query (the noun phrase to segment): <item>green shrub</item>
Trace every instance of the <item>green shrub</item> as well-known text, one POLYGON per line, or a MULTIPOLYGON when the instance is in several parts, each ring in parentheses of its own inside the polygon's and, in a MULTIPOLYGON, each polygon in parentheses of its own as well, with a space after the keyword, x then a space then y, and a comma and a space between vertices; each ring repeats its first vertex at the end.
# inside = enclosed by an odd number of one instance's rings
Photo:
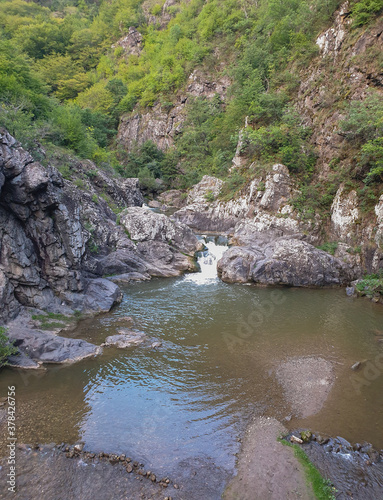
POLYGON ((370 298, 374 296, 383 296, 383 271, 381 268, 376 274, 365 275, 363 279, 357 283, 356 288, 361 295, 364 295, 370 298))
POLYGON ((7 358, 12 355, 17 354, 18 350, 8 338, 6 335, 6 328, 1 326, 0 327, 0 366, 3 366, 7 364, 7 358))
POLYGON ((352 8, 353 27, 357 27, 366 24, 374 17, 380 13, 383 9, 383 0, 359 0, 352 8))

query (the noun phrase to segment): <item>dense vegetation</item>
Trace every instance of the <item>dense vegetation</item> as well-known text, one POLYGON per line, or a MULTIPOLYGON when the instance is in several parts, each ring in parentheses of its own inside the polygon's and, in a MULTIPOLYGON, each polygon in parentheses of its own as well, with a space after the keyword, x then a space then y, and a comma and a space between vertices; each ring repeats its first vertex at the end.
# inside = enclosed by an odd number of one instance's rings
MULTIPOLYGON (((0 122, 41 160, 46 155, 74 154, 80 157, 93 159, 100 167, 112 167, 119 175, 138 175, 152 192, 158 188, 154 178, 162 178, 167 186, 188 187, 206 172, 225 177, 246 117, 248 123, 243 142, 244 153, 261 168, 276 160, 284 163, 302 182, 302 198, 295 201, 298 208, 318 190, 310 186, 316 162, 316 152, 310 141, 312 131, 304 125, 292 106, 299 81, 298 74, 317 53, 315 39, 319 31, 329 24, 339 0, 191 0, 177 3, 165 10, 171 21, 161 25, 161 17, 164 13, 163 0, 11 0, 0 0, 0 122), (225 103, 217 96, 213 99, 198 98, 188 101, 186 123, 173 148, 164 153, 150 142, 127 153, 115 145, 114 139, 121 114, 160 102, 164 108, 171 106, 177 92, 181 92, 191 71, 198 66, 215 75, 222 74, 221 61, 225 61, 224 71, 233 81, 225 103), (130 26, 136 27, 143 36, 143 49, 140 55, 126 55, 123 48, 115 42, 127 33, 130 26)), ((382 102, 381 97, 370 95, 367 110, 359 103, 351 103, 346 111, 347 117, 342 124, 344 133, 357 149, 358 175, 367 185, 383 181, 382 102)), ((383 10, 383 0, 362 0, 353 3, 354 26, 364 26, 383 10)), ((229 180, 232 190, 238 189, 254 171, 235 173, 229 180)), ((323 194, 319 203, 328 206, 334 194, 334 186, 330 186, 323 194)))

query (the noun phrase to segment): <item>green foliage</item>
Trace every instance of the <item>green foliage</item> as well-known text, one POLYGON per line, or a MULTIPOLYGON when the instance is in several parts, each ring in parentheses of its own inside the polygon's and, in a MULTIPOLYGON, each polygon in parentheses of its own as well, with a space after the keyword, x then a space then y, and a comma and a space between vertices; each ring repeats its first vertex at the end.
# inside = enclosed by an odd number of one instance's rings
POLYGON ((246 178, 242 174, 237 171, 235 171, 229 175, 222 188, 220 194, 220 198, 225 201, 232 199, 235 195, 246 183, 246 178))
POLYGON ((326 252, 332 255, 334 255, 336 250, 338 247, 338 243, 336 242, 327 242, 323 244, 317 247, 317 248, 326 252))
POLYGON ((366 24, 370 21, 383 10, 383 0, 359 0, 352 8, 353 26, 356 27, 366 24))
POLYGON ((316 155, 314 150, 310 145, 308 141, 311 135, 311 130, 303 125, 299 116, 287 108, 282 119, 279 123, 268 126, 262 126, 253 130, 246 129, 245 137, 246 151, 250 157, 268 163, 279 161, 288 167, 290 172, 295 173, 312 173, 316 162, 316 155))
POLYGON ((215 200, 215 196, 214 194, 211 190, 206 192, 205 197, 206 201, 210 202, 214 202, 215 200))
MULTIPOLYGON (((142 8, 143 0, 62 0, 10 1, 0 0, 0 125, 5 125, 24 145, 38 151, 40 142, 46 150, 62 148, 83 158, 91 158, 101 167, 116 168, 123 176, 137 176, 148 193, 158 189, 158 177, 168 186, 186 188, 198 181, 205 173, 226 177, 235 149, 239 132, 248 120, 244 152, 264 165, 277 161, 286 164, 291 172, 307 180, 313 172, 316 156, 310 144, 310 130, 301 123, 289 106, 299 83, 298 73, 316 53, 315 37, 330 18, 339 1, 295 0, 261 0, 255 3, 244 0, 192 0, 169 7, 161 0, 153 0, 144 6, 156 16, 164 10, 172 17, 166 26, 147 24, 142 8), (145 144, 127 153, 115 152, 113 141, 121 114, 160 103, 163 113, 170 110, 177 95, 184 91, 191 73, 197 68, 218 77, 224 74, 216 62, 225 61, 225 72, 232 82, 225 103, 219 97, 188 99, 182 133, 176 135, 174 147, 164 153, 151 144, 145 144), (137 27, 144 38, 140 55, 129 55, 115 42, 127 33, 130 26, 137 27)), ((380 135, 361 141, 360 163, 368 182, 374 183, 381 178, 382 159, 380 135)), ((227 178, 226 197, 240 189, 247 176, 235 173, 227 178)), ((379 0, 363 0, 356 5, 364 4, 370 11, 379 0)), ((65 163, 60 167, 66 178, 70 177, 69 167, 65 163)), ((327 194, 319 203, 328 203, 332 194, 327 194)))
POLYGON ((360 149, 356 157, 356 162, 359 169, 360 175, 364 176, 364 183, 369 184, 376 182, 382 182, 383 178, 383 97, 376 91, 370 92, 364 101, 352 101, 349 105, 347 111, 347 116, 340 124, 342 130, 348 141, 360 149))
POLYGON ((367 275, 361 280, 357 283, 356 288, 359 293, 368 297, 371 298, 375 296, 383 296, 383 271, 381 268, 378 272, 373 274, 367 275))
POLYGON ((0 326, 0 367, 6 365, 7 363, 7 358, 12 355, 17 354, 18 350, 8 338, 6 335, 6 328, 2 326, 0 326))

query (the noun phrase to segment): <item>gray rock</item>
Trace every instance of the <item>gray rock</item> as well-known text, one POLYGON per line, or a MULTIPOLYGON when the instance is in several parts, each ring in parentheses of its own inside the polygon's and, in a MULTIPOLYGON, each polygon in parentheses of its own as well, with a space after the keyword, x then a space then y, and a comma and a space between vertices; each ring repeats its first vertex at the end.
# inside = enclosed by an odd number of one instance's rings
POLYGON ((178 250, 192 255, 201 248, 201 244, 190 228, 183 224, 171 220, 163 214, 155 213, 146 209, 137 207, 132 207, 123 211, 120 216, 120 223, 129 233, 131 239, 138 242, 153 241, 161 241, 167 243, 178 250))
POLYGON ((350 281, 350 271, 347 265, 334 257, 308 243, 295 239, 281 238, 263 247, 259 246, 247 247, 232 247, 224 254, 217 267, 222 280, 229 282, 242 282, 251 281, 265 285, 312 286, 340 286, 350 281))
POLYGON ((99 279, 90 280, 85 290, 85 296, 82 310, 85 312, 107 312, 116 304, 120 303, 122 299, 122 293, 117 285, 106 279, 98 278, 99 279))
POLYGON ((105 339, 104 346, 114 346, 118 348, 125 348, 137 346, 145 342, 146 338, 145 334, 141 332, 136 332, 123 329, 120 330, 118 335, 109 336, 105 339))
POLYGON ((99 347, 83 340, 66 338, 49 333, 29 328, 23 325, 14 324, 10 323, 7 334, 10 339, 15 342, 19 349, 25 355, 33 361, 43 363, 71 363, 85 358, 91 356, 97 355, 100 351, 99 347))

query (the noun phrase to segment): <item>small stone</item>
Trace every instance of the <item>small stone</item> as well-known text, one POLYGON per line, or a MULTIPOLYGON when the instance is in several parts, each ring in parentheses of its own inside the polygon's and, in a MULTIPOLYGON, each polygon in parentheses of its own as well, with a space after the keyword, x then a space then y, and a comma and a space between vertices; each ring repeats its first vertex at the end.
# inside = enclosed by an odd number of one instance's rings
POLYGON ((84 443, 78 443, 74 445, 74 450, 78 452, 82 452, 84 447, 84 443))
POLYGON ((137 461, 134 461, 133 463, 133 467, 138 467, 138 465, 139 465, 137 461))
POLYGON ((126 459, 126 462, 130 463, 128 462, 131 462, 131 458, 130 457, 126 457, 125 461, 126 459))
POLYGON ((290 441, 293 443, 303 444, 303 440, 299 438, 294 435, 293 434, 290 438, 290 441))
POLYGON ((120 454, 120 461, 125 461, 126 457, 123 453, 121 456, 120 454))
POLYGON ((155 474, 151 474, 150 477, 150 479, 152 482, 156 482, 156 478, 155 474))
POLYGON ((333 450, 333 446, 331 445, 325 445, 324 448, 325 451, 328 452, 332 452, 333 450))
POLYGON ((129 473, 131 473, 133 470, 132 464, 131 466, 130 464, 126 467, 126 471, 129 473))
POLYGON ((303 442, 307 443, 311 440, 312 436, 312 435, 311 431, 307 430, 306 431, 302 431, 300 434, 301 438, 303 442))
POLYGON ((167 477, 167 479, 165 479, 165 483, 168 484, 170 483, 170 481, 167 477))
POLYGON ((355 288, 353 287, 346 287, 346 292, 347 296, 353 296, 355 292, 355 288))
POLYGON ((361 362, 359 361, 355 363, 351 366, 351 368, 353 371, 357 371, 361 366, 361 362))

